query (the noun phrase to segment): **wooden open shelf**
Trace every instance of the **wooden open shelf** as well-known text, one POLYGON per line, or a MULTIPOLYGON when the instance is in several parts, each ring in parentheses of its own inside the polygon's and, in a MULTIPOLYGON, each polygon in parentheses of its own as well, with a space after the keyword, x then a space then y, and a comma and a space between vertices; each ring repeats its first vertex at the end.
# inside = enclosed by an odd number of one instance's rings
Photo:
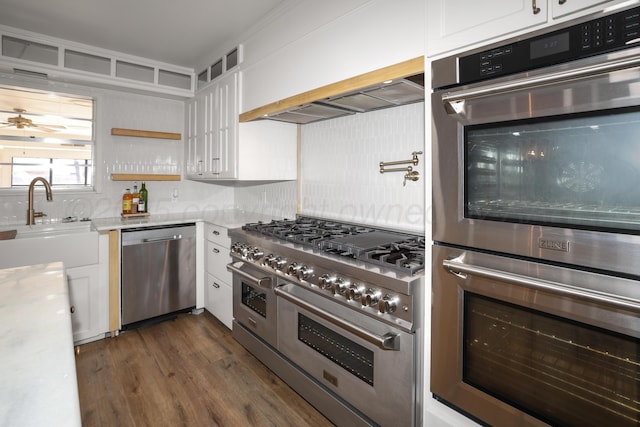
POLYGON ((144 130, 139 130, 119 128, 111 128, 111 135, 122 136, 128 136, 148 138, 164 139, 177 140, 183 139, 180 133, 161 132, 144 130))
POLYGON ((138 174, 116 173, 112 173, 111 176, 111 180, 116 181, 181 181, 181 175, 171 174, 138 174))

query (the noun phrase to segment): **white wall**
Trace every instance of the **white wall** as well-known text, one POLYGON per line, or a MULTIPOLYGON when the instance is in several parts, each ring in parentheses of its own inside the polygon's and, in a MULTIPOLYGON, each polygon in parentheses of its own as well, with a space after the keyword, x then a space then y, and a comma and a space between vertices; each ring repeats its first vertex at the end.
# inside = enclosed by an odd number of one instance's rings
MULTIPOLYGON (((116 182, 109 179, 110 172, 123 172, 124 163, 128 169, 135 167, 159 167, 168 172, 172 168, 179 173, 182 168, 184 147, 183 141, 111 136, 111 127, 183 133, 183 101, 73 85, 48 82, 44 84, 26 80, 10 81, 0 79, 0 83, 11 84, 34 85, 44 89, 95 96, 96 100, 96 182, 97 191, 53 191, 53 202, 47 202, 42 191, 38 190, 34 199, 36 210, 47 213, 45 221, 70 216, 97 218, 119 216, 121 207, 121 196, 125 187, 133 187, 133 182, 116 182)), ((176 182, 147 182, 150 213, 169 213, 196 212, 209 209, 229 208, 234 206, 234 187, 207 184, 183 180, 176 182), (171 196, 174 189, 178 189, 179 199, 173 202, 171 196)), ((27 199, 26 189, 16 190, 3 190, 0 194, 0 226, 26 223, 27 199)))

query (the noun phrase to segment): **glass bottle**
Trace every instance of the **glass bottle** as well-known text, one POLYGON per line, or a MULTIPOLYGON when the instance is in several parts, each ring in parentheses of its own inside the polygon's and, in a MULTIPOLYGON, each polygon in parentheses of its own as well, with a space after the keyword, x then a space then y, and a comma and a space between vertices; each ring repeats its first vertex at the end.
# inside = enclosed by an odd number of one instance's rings
POLYGON ((139 206, 138 208, 139 202, 139 197, 140 197, 137 184, 134 184, 133 188, 132 197, 132 205, 131 210, 134 214, 139 212, 139 206))
POLYGON ((132 195, 129 188, 126 188, 124 195, 123 193, 122 202, 122 213, 125 214, 131 214, 132 212, 132 195))
POLYGON ((146 213, 148 210, 148 191, 146 188, 145 182, 141 182, 141 188, 139 192, 138 208, 138 212, 142 213, 146 213))

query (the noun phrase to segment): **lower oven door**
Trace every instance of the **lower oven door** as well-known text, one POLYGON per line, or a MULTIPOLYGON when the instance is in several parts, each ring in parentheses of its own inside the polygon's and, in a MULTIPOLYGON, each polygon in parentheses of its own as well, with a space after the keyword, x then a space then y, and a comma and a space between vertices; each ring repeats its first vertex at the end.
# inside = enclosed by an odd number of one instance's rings
POLYGON ((431 376, 431 390, 436 397, 490 425, 512 425, 613 426, 638 426, 640 418, 640 282, 622 278, 460 249, 434 246, 431 376))
POLYGON ((348 308, 293 284, 285 284, 277 287, 279 332, 278 337, 278 348, 282 353, 324 386, 381 426, 412 426, 415 422, 415 382, 414 335, 404 332, 377 320, 353 311, 348 308))
POLYGON ((277 344, 277 308, 275 295, 273 291, 276 281, 272 276, 242 261, 238 261, 227 265, 227 269, 232 272, 233 282, 233 313, 234 319, 263 340, 275 348, 277 344))

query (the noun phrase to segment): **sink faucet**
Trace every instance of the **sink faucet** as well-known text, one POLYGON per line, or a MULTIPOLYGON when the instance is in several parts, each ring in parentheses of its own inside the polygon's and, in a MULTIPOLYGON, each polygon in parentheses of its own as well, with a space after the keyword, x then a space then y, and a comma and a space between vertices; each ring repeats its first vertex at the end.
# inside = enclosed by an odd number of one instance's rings
POLYGON ((50 185, 46 179, 42 177, 35 177, 31 182, 29 186, 28 193, 28 202, 27 221, 27 225, 33 225, 35 222, 35 218, 45 216, 44 212, 34 212, 33 199, 34 187, 37 181, 41 181, 45 185, 46 197, 49 202, 53 199, 50 185))

